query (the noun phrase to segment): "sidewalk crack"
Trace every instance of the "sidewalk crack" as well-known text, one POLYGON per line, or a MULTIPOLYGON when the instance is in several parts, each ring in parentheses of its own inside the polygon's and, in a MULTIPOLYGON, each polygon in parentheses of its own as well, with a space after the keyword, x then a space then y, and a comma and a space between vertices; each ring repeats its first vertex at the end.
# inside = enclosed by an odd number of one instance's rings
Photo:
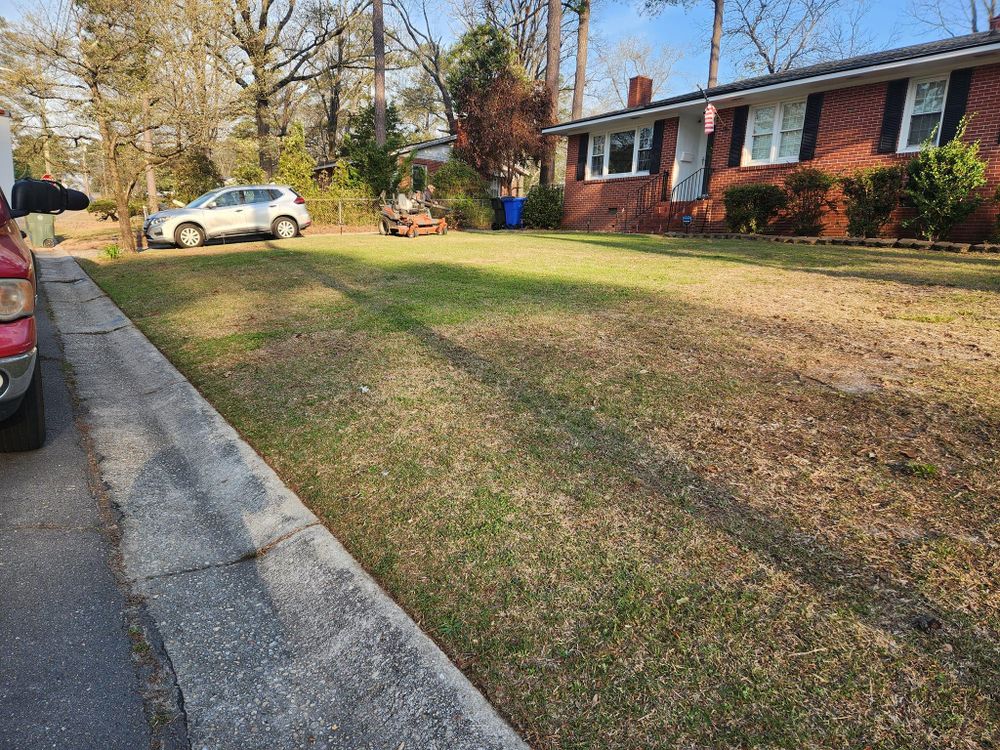
POLYGON ((79 331, 61 331, 61 334, 65 336, 72 335, 91 335, 95 336, 100 335, 104 335, 119 331, 129 327, 130 323, 124 323, 120 325, 106 330, 93 330, 89 331, 85 330, 79 331))
POLYGON ((207 564, 163 573, 139 577, 132 580, 139 581, 149 581, 170 578, 181 575, 199 572, 212 569, 228 567, 253 560, 262 558, 278 546, 289 539, 310 528, 322 525, 320 521, 315 521, 290 531, 277 537, 260 547, 250 551, 236 559, 207 564))

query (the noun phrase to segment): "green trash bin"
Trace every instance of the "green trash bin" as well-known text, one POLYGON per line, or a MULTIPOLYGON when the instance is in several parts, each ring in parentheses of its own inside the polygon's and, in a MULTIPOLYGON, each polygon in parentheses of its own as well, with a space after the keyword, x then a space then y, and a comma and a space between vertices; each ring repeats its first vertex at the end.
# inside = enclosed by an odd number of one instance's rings
POLYGON ((27 225, 27 231, 31 244, 35 247, 52 247, 56 244, 55 239, 54 223, 55 219, 54 215, 33 213, 28 215, 26 219, 27 225))

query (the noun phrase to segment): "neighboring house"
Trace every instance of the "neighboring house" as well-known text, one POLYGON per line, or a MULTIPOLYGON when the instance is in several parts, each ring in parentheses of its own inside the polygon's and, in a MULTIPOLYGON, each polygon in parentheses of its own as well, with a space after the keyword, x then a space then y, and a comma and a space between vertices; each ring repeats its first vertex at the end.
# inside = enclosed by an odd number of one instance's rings
MULTIPOLYGON (((399 187, 404 190, 422 190, 428 182, 434 183, 431 176, 449 160, 458 136, 450 135, 418 142, 403 147, 396 152, 400 162, 412 155, 409 178, 404 177, 399 187)), ((325 172, 329 178, 336 166, 336 162, 319 165, 313 169, 314 178, 325 172)), ((488 182, 488 190, 492 196, 500 195, 501 179, 492 177, 488 182)), ((521 194, 527 171, 522 171, 514 181, 513 194, 521 194)))
POLYGON ((398 157, 402 160, 412 156, 410 171, 410 186, 416 190, 422 190, 428 182, 428 177, 434 174, 450 157, 457 137, 453 135, 424 141, 408 145, 397 152, 398 157))
MULTIPOLYGON (((423 141, 407 145, 396 152, 401 161, 412 154, 412 159, 409 180, 404 179, 405 186, 415 185, 418 190, 426 185, 428 176, 433 175, 450 157, 457 136, 450 135, 442 137, 423 141)), ((314 178, 318 178, 320 174, 325 172, 327 176, 331 176, 336 166, 336 162, 319 165, 313 169, 314 178)))
MULTIPOLYGON (((568 136, 564 227, 606 231, 658 231, 683 228, 682 216, 690 216, 695 230, 725 230, 722 194, 732 184, 760 182, 780 183, 798 166, 809 165, 840 175, 871 166, 907 161, 934 130, 940 143, 952 138, 963 115, 972 115, 965 140, 980 140, 982 158, 988 161, 988 186, 982 193, 991 197, 1000 182, 1000 17, 991 20, 991 31, 891 50, 721 85, 705 92, 718 111, 714 133, 706 136, 704 122, 705 98, 701 91, 651 102, 652 81, 638 76, 630 81, 628 108, 545 128, 547 134, 568 136)), ((981 241, 994 231, 997 205, 990 199, 953 235, 963 241, 981 241)), ((845 234, 846 219, 842 209, 825 216, 825 234, 845 234)), ((888 234, 908 234, 899 224, 907 209, 900 209, 888 234)))

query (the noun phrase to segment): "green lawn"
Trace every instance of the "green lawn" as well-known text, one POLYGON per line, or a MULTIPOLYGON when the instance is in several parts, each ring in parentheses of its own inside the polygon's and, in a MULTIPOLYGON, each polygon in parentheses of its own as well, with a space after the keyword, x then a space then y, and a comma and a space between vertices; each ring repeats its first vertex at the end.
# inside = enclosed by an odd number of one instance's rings
POLYGON ((995 747, 1000 740, 1000 435, 1000 259, 904 251, 552 233, 503 233, 408 240, 373 236, 311 237, 277 243, 147 253, 135 258, 87 264, 87 270, 286 480, 536 748, 836 747, 840 748, 995 747))

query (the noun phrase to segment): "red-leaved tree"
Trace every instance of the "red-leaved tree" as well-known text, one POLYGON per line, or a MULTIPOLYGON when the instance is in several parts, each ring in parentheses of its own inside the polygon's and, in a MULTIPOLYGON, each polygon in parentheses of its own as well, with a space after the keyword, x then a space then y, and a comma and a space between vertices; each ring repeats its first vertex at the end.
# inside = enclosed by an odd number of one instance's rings
POLYGON ((520 167, 536 161, 543 156, 545 143, 539 130, 551 120, 551 102, 543 84, 529 80, 516 62, 511 42, 504 32, 488 26, 480 26, 467 32, 457 45, 448 82, 456 105, 457 137, 456 150, 459 156, 472 165, 486 178, 499 178, 504 191, 509 192, 520 167))

